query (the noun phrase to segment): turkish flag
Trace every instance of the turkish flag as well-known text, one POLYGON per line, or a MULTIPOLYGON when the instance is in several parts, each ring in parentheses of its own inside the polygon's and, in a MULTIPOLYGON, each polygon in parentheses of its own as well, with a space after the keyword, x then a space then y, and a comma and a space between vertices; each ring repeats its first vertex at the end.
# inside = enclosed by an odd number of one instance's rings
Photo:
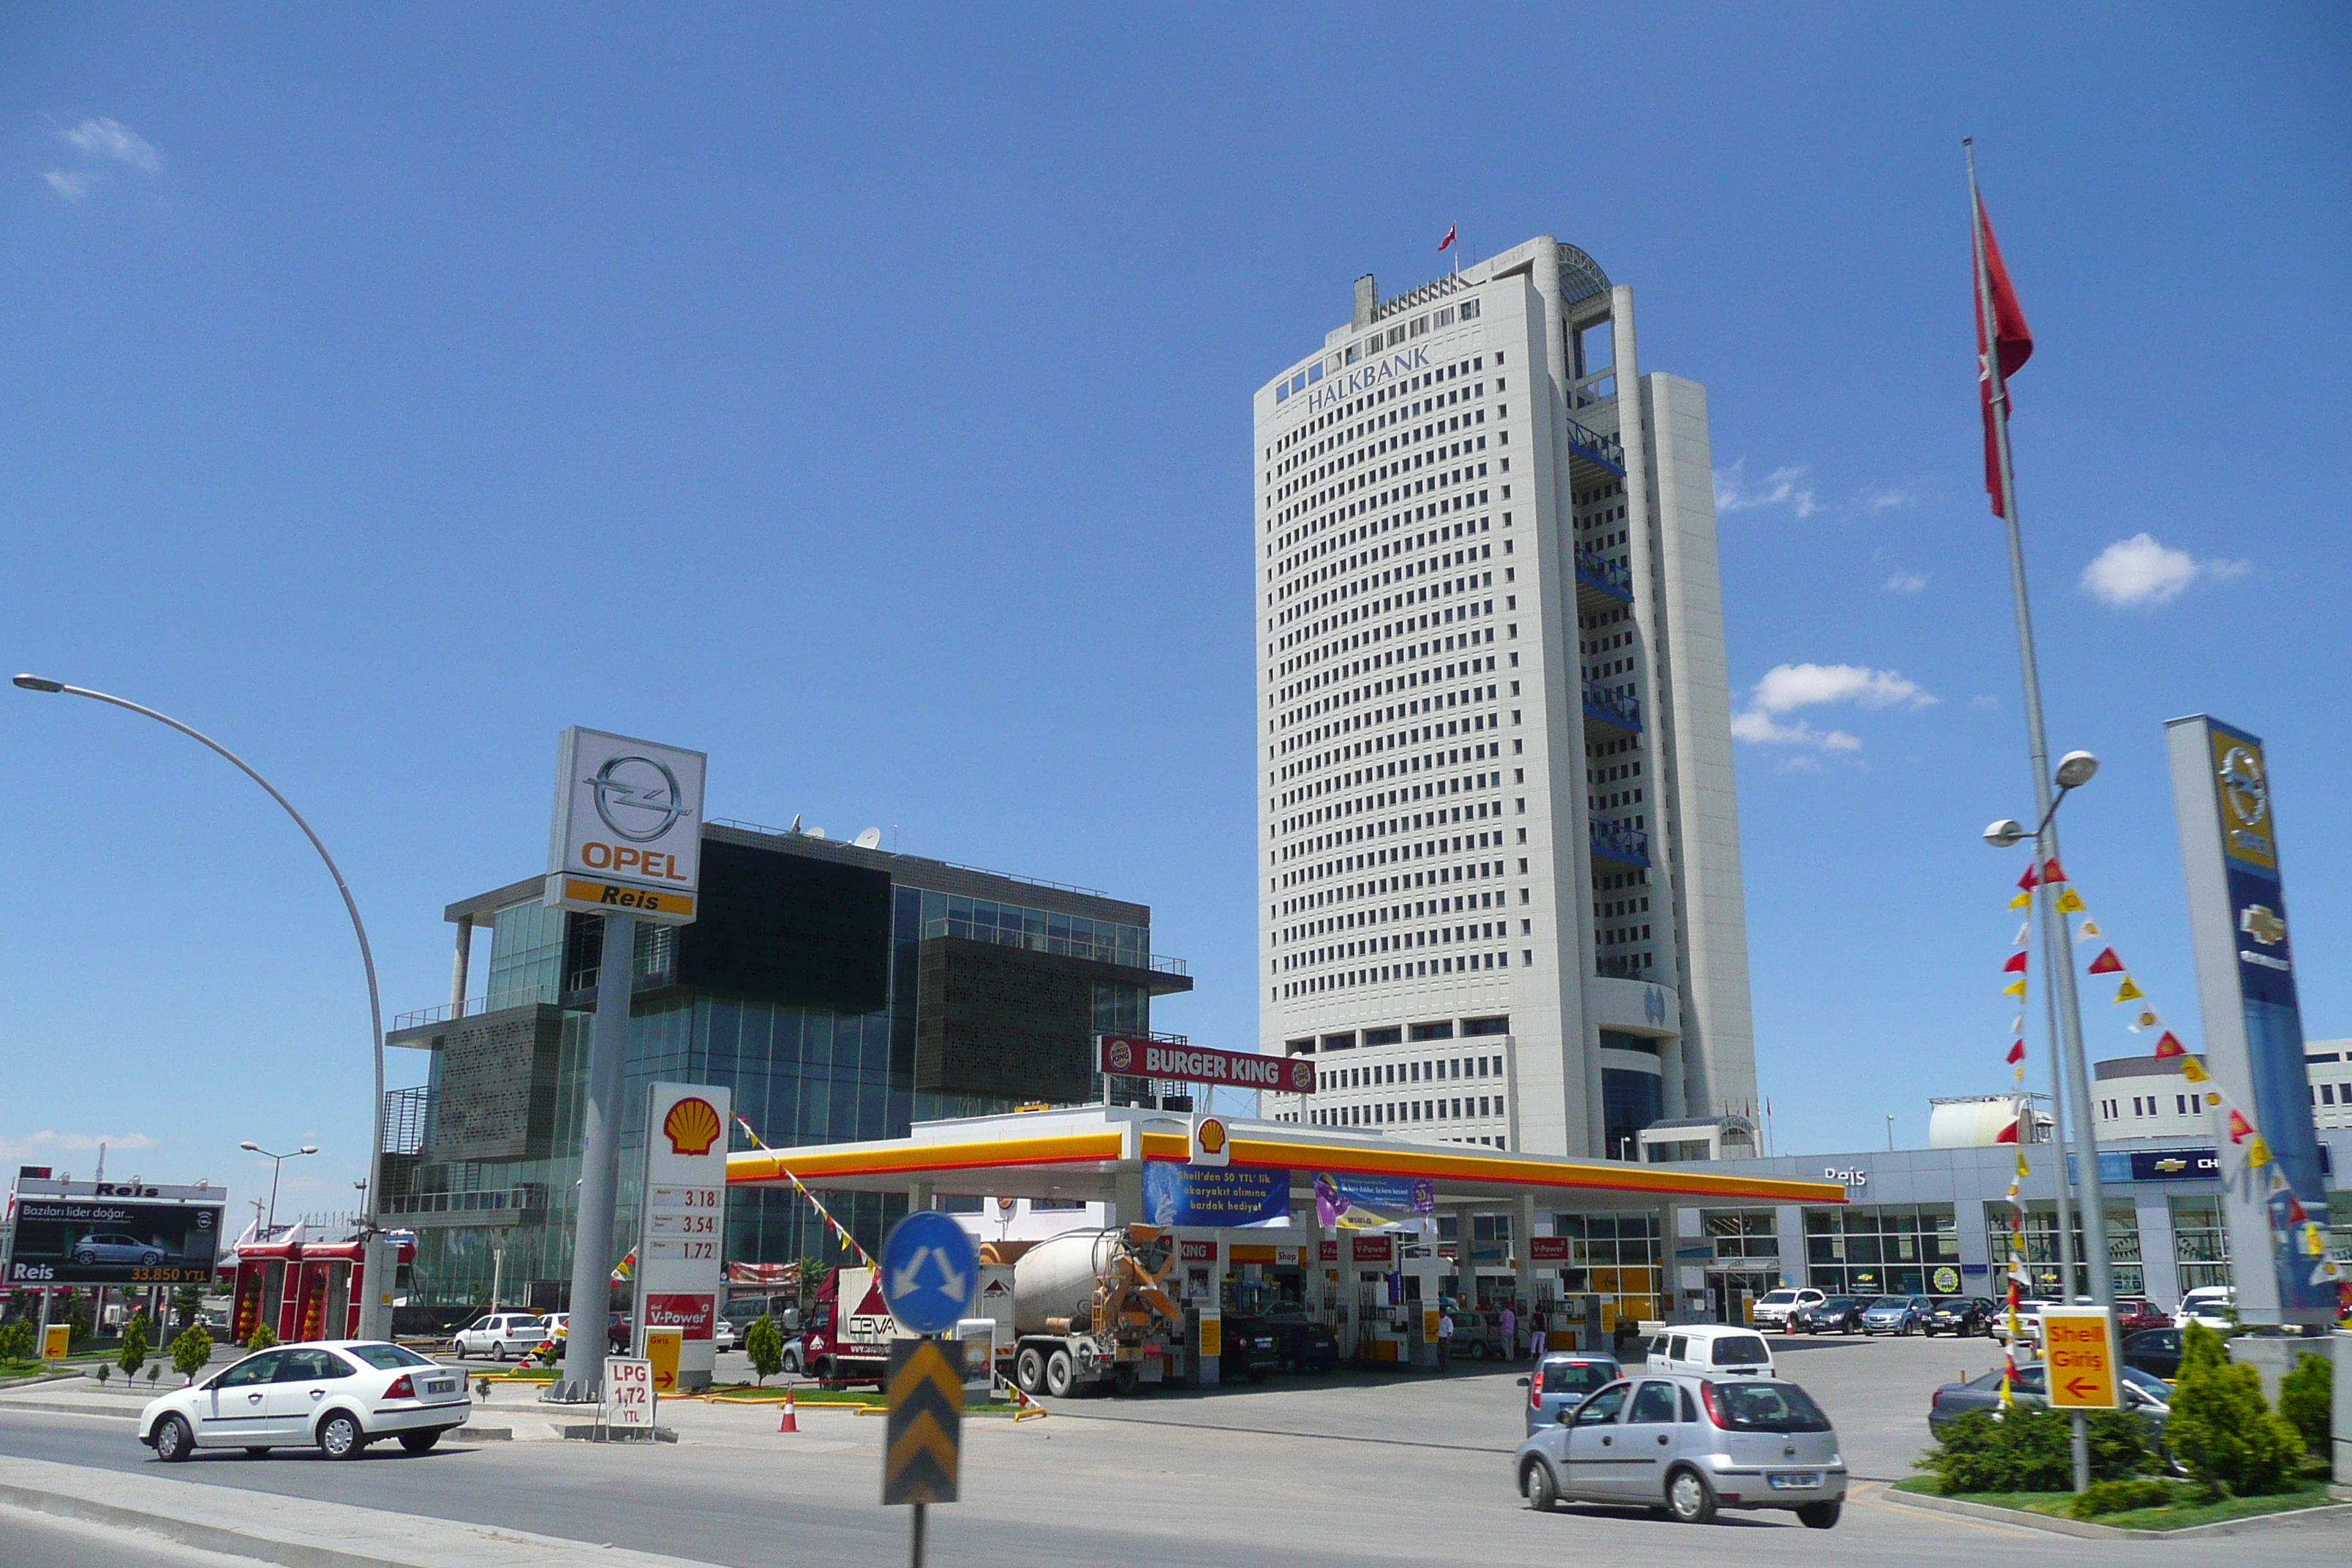
POLYGON ((1450 225, 1447 234, 1441 241, 1437 248, 1441 252, 1452 246, 1455 241, 1458 226, 1450 225))
MULTIPOLYGON (((1995 339, 2003 384, 2029 361, 2033 350, 2033 339, 2008 275, 1989 217, 1979 197, 1977 207, 1984 270, 1991 298, 1995 339)), ((1984 426, 1985 483, 1994 515, 2005 515, 2000 489, 1991 372, 1985 335, 1984 313, 1979 294, 1974 300, 1978 331, 1981 410, 1984 426)))

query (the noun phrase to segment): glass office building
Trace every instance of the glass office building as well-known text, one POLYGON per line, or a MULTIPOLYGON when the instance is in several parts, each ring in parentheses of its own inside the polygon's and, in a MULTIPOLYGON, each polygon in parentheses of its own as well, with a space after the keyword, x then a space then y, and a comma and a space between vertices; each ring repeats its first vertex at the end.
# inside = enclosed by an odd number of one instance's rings
MULTIPOLYGON (((640 926, 634 968, 616 1252, 635 1235, 646 1085, 658 1079, 728 1086, 738 1115, 764 1143, 783 1146, 905 1136, 914 1122, 1099 1097, 1092 1037, 1150 1032, 1152 998, 1192 987, 1182 963, 1152 953, 1149 908, 1098 893, 796 835, 716 823, 705 828, 702 916, 692 927, 640 926)), ((589 1030, 597 992, 602 921, 544 907, 536 876, 448 908, 458 931, 460 986, 475 927, 488 926, 491 949, 481 994, 398 1019, 387 1043, 429 1053, 425 1083, 390 1095, 383 1212, 419 1238, 410 1303, 425 1307, 488 1300, 495 1279, 502 1301, 549 1310, 567 1304, 589 1030)), ((730 1197, 724 1257, 731 1263, 843 1258, 805 1199, 766 1188, 730 1197)), ((906 1206, 903 1196, 839 1194, 826 1206, 870 1252, 906 1206)), ((731 1147, 752 1146, 739 1125, 731 1147)))

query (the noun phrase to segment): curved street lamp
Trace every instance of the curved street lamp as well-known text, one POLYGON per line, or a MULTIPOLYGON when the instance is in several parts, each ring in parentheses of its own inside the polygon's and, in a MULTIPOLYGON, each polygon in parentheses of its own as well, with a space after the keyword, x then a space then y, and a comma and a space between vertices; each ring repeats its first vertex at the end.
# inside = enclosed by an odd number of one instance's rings
POLYGON ((277 1231, 274 1215, 279 1173, 283 1161, 288 1158, 319 1153, 316 1145, 306 1145, 287 1153, 275 1153, 261 1148, 253 1141, 245 1141, 238 1145, 243 1150, 258 1153, 273 1161, 273 1180, 268 1212, 267 1232, 273 1239, 277 1231))
MULTIPOLYGON (((15 675, 13 685, 33 692, 73 695, 113 705, 154 720, 202 743, 247 774, 286 811, 310 843, 331 875, 353 926, 367 981, 373 1054, 374 1088, 369 1176, 362 1215, 363 1238, 372 1240, 380 1230, 381 1160, 384 1129, 384 1042, 377 978, 368 938, 354 900, 341 871, 317 834, 286 797, 247 762, 210 737, 165 714, 120 697, 30 674, 15 675)), ((373 1331, 373 1313, 363 1317, 362 1332, 373 1331)))

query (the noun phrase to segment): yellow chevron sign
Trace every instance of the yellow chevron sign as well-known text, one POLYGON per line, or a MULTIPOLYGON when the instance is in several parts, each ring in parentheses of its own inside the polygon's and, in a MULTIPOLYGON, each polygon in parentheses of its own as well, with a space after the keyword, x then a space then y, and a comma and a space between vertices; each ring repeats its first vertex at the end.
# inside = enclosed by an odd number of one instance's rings
POLYGON ((900 1339, 892 1343, 887 1386, 888 1405, 882 1502, 886 1505, 958 1501, 962 1371, 948 1352, 947 1341, 900 1339))

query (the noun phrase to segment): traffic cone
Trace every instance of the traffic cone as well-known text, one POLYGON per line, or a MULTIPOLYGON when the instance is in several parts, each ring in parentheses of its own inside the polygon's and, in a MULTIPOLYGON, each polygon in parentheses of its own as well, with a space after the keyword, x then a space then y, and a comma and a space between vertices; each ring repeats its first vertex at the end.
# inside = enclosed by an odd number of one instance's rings
POLYGON ((798 1430, 795 1407, 792 1391, 787 1387, 785 1399, 782 1405, 780 1425, 778 1430, 780 1434, 796 1434, 798 1430))

